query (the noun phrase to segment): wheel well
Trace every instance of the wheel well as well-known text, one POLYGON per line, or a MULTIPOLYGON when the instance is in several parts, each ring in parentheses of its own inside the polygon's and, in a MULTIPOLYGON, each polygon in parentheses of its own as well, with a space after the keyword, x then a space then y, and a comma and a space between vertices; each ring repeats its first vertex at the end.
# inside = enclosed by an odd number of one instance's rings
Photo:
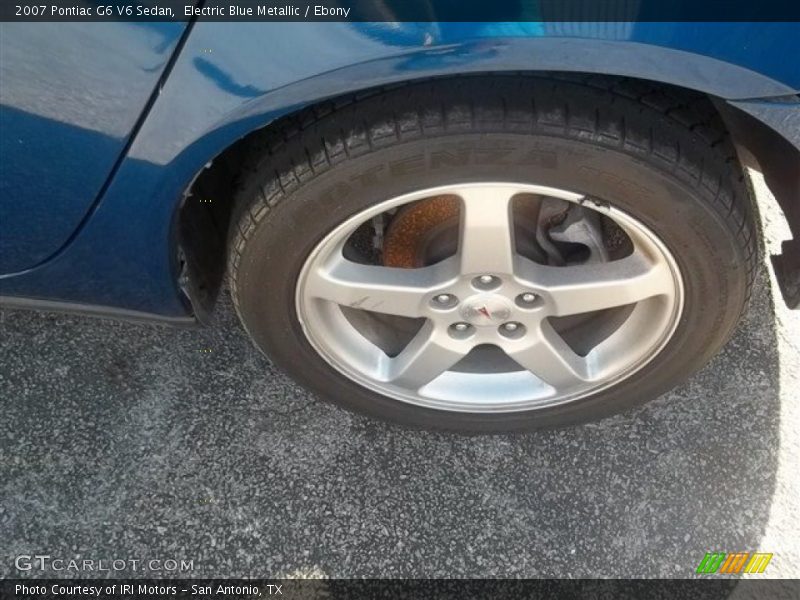
POLYGON ((782 241, 781 253, 770 257, 775 275, 783 298, 788 307, 794 309, 800 308, 800 150, 768 126, 750 115, 720 100, 715 102, 735 142, 738 155, 743 165, 761 172, 783 213, 789 227, 792 239, 782 241))
MULTIPOLYGON (((239 139, 216 157, 198 174, 184 196, 178 214, 178 251, 182 266, 181 287, 190 299, 196 314, 201 321, 207 321, 224 280, 228 245, 235 207, 234 196, 243 159, 251 154, 263 136, 277 134, 288 139, 303 130, 305 123, 333 113, 347 105, 406 86, 433 81, 429 78, 367 89, 327 99, 301 108, 279 118, 239 139)), ((474 74, 433 78, 437 84, 448 85, 456 79, 485 80, 488 86, 493 78, 521 76, 572 81, 609 90, 617 94, 632 97, 680 120, 680 109, 690 107, 695 115, 698 111, 705 117, 703 123, 684 123, 702 135, 714 136, 713 143, 727 143, 728 132, 718 110, 708 96, 704 93, 657 82, 626 77, 560 72, 514 73, 474 74)))

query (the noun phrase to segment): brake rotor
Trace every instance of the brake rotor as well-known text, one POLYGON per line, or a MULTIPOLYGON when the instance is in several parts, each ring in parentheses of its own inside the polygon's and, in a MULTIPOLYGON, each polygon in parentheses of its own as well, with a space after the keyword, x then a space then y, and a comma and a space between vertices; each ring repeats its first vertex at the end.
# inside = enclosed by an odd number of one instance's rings
POLYGON ((453 195, 442 195, 429 198, 404 207, 394 216, 385 234, 383 248, 383 266, 402 268, 419 268, 435 262, 438 246, 450 246, 452 251, 457 243, 457 235, 460 210, 460 202, 458 197, 453 195))
MULTIPOLYGON (((460 200, 456 195, 442 195, 431 197, 403 207, 392 219, 383 237, 383 266, 402 268, 418 268, 433 264, 455 253, 458 247, 460 200)), ((522 198, 516 212, 515 233, 517 249, 521 254, 543 264, 548 264, 548 253, 537 241, 537 231, 540 199, 534 198, 522 198)))

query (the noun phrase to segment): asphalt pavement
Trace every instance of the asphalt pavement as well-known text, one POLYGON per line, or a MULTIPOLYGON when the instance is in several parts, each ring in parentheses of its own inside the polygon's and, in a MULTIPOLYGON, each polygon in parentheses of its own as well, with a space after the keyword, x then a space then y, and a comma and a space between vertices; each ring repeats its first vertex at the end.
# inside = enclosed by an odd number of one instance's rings
MULTIPOLYGON (((52 560, 126 561, 125 570, 93 573, 102 576, 189 575, 195 577, 259 576, 578 577, 690 577, 707 551, 761 551, 775 554, 764 575, 800 578, 800 474, 800 314, 782 306, 767 268, 761 269, 751 307, 735 337, 709 365, 683 385, 641 409, 585 426, 513 436, 470 437, 406 430, 349 414, 306 393, 270 364, 249 342, 224 296, 211 328, 188 330, 10 310, 0 315, 0 576, 87 576, 71 570, 52 571, 52 560), (35 561, 27 571, 17 557, 47 554, 45 571, 35 561), (190 572, 165 571, 168 560, 191 561, 190 572), (154 559, 162 571, 145 568, 154 559)), ((777 237, 785 231, 771 197, 757 181, 765 228, 777 237)))

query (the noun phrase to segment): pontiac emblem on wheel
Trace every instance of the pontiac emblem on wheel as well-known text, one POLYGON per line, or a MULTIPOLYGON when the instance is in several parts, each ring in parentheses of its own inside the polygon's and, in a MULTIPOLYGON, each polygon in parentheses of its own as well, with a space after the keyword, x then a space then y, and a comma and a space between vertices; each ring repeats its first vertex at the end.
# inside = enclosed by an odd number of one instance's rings
POLYGON ((507 320, 511 314, 511 303, 505 298, 499 295, 493 294, 489 295, 483 295, 467 299, 462 305, 460 313, 464 320, 476 326, 486 326, 497 325, 507 320))

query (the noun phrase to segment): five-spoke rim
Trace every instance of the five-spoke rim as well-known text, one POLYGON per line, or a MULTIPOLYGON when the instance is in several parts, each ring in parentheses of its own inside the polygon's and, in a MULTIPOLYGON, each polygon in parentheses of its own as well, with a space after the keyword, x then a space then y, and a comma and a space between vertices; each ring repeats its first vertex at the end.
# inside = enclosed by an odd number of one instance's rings
POLYGON ((511 183, 468 183, 421 190, 379 203, 347 220, 328 234, 309 255, 299 277, 296 292, 296 311, 307 340, 332 367, 365 387, 395 399, 429 408, 466 412, 508 412, 536 409, 576 400, 620 382, 644 366, 665 346, 675 329, 682 310, 683 290, 678 266, 664 244, 644 224, 610 205, 588 201, 583 195, 549 187, 511 183), (588 206, 611 219, 631 240, 633 251, 622 259, 596 264, 553 266, 535 262, 516 252, 512 214, 512 200, 526 193, 588 206), (407 269, 357 263, 344 257, 343 248, 355 230, 374 217, 411 202, 446 194, 460 198, 460 227, 457 253, 431 266, 407 269), (616 329, 585 353, 577 353, 553 327, 553 319, 625 306, 630 308, 616 329), (388 355, 345 315, 347 309, 425 320, 404 348, 394 355, 388 355), (457 366, 477 347, 500 347, 515 368, 462 369, 457 366))

